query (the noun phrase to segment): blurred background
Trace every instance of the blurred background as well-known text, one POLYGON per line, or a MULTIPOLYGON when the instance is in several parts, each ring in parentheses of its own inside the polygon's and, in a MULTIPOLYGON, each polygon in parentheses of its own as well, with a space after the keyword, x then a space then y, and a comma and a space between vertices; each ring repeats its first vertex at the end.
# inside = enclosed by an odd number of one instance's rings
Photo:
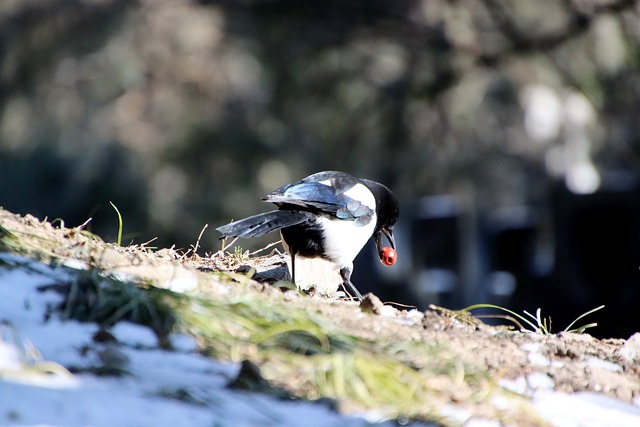
MULTIPOLYGON (((600 324, 592 333, 602 337, 627 337, 640 328, 637 310, 640 297, 640 4, 629 0, 458 0, 5 0, 0 3, 0 206, 17 213, 64 220, 67 226, 77 226, 91 217, 90 230, 113 242, 119 225, 111 200, 124 217, 124 243, 143 243, 157 237, 152 245, 188 249, 207 223, 200 254, 220 249, 215 226, 269 209, 259 198, 275 188, 320 170, 335 169, 381 181, 393 189, 401 202, 401 220, 397 228, 399 262, 392 268, 382 268, 370 244, 358 258, 353 280, 362 291, 375 290, 383 299, 425 307, 430 303, 456 308, 483 302, 550 315, 556 332, 587 310, 606 303, 606 309, 586 318, 600 324)), ((260 249, 265 241, 239 241, 244 249, 260 249)))

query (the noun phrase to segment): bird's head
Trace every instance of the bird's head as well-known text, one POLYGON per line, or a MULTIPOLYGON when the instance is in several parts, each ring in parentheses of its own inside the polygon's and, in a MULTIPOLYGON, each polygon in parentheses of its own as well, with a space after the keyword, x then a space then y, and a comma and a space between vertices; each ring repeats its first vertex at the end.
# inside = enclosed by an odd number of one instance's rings
POLYGON ((392 265, 395 261, 395 240, 393 234, 393 228, 399 217, 399 205, 397 200, 389 188, 377 182, 364 179, 361 179, 374 195, 376 202, 376 211, 377 221, 375 230, 373 236, 379 258, 382 263, 386 265, 392 265), (389 261, 389 251, 384 248, 382 241, 383 234, 386 237, 391 247, 394 258, 392 262, 389 261))

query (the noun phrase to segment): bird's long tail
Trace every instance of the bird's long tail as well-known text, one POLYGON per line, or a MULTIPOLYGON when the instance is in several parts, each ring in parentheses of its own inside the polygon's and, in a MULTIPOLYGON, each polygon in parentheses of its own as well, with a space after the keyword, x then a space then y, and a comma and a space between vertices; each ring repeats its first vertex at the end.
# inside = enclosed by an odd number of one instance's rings
POLYGON ((310 213, 305 211, 276 210, 256 215, 215 228, 225 237, 237 237, 246 238, 259 237, 269 232, 302 223, 310 218, 310 213))

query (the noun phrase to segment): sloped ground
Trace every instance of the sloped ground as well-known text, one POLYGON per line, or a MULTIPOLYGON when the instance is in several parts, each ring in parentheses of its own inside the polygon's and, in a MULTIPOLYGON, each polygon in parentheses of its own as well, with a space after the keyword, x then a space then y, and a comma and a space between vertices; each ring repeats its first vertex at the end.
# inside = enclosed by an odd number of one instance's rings
MULTIPOLYGON (((123 247, 106 243, 80 228, 57 227, 29 216, 22 217, 0 210, 0 252, 15 254, 66 270, 67 280, 55 279, 44 288, 61 296, 61 303, 50 306, 47 318, 65 321, 76 320, 98 325, 106 338, 125 320, 150 327, 160 347, 175 352, 174 334, 186 332, 195 338, 198 352, 221 362, 241 362, 238 374, 228 379, 230 387, 285 399, 319 400, 344 414, 367 414, 368 418, 407 420, 452 425, 472 425, 483 420, 509 425, 640 425, 640 334, 625 340, 598 340, 587 334, 561 333, 554 336, 487 326, 467 313, 435 308, 424 313, 384 306, 371 294, 361 306, 355 302, 300 294, 281 281, 274 285, 257 282, 254 278, 277 281, 284 259, 277 253, 257 258, 218 253, 204 258, 192 253, 180 254, 171 249, 153 250, 139 246, 123 247)), ((120 365, 108 357, 76 369, 82 374, 117 376, 127 371, 127 361, 120 365)), ((186 388, 166 395, 202 407, 202 403, 186 388)), ((19 269, 25 266, 0 262, 0 269, 19 269)))

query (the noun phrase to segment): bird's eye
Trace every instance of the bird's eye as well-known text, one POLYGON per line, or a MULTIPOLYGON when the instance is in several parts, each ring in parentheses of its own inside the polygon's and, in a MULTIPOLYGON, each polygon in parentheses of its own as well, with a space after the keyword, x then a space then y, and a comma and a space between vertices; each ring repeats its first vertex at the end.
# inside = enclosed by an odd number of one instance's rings
POLYGON ((381 255, 380 259, 384 265, 389 266, 394 265, 397 260, 397 254, 395 250, 393 248, 389 247, 383 247, 381 250, 381 255))

